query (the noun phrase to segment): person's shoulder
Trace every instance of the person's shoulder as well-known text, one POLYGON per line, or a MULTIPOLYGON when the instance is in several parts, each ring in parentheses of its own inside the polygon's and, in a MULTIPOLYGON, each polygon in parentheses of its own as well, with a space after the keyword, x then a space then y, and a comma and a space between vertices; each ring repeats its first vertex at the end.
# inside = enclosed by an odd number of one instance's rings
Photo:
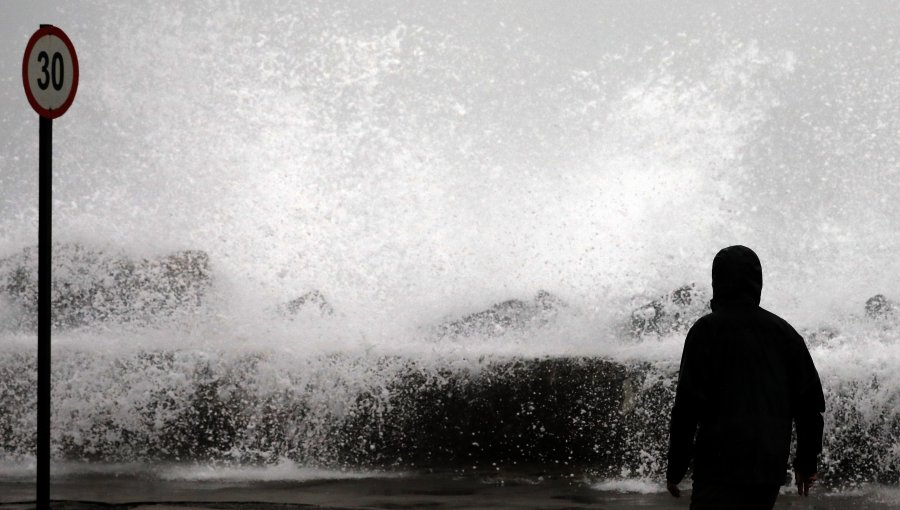
POLYGON ((787 321, 778 315, 760 306, 757 309, 759 314, 763 317, 777 324, 782 325, 791 329, 794 328, 787 321))
POLYGON ((709 312, 696 319, 690 329, 709 327, 708 326, 714 319, 714 312, 709 312))
POLYGON ((697 341, 701 338, 708 335, 706 334, 712 329, 715 318, 714 313, 710 312, 697 319, 689 329, 687 335, 687 341, 697 341))
POLYGON ((709 311, 694 321, 691 330, 696 329, 700 331, 712 329, 716 327, 716 324, 720 323, 725 319, 721 311, 709 311))
POLYGON ((803 341, 802 337, 789 322, 778 315, 761 307, 758 308, 760 315, 769 321, 793 340, 803 341))

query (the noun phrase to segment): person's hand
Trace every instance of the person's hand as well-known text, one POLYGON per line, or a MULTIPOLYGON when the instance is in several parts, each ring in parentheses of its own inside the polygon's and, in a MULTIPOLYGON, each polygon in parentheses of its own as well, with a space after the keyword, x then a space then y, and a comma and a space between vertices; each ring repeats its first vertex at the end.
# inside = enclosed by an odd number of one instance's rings
POLYGON ((673 497, 678 498, 680 497, 681 493, 677 483, 673 483, 673 482, 667 480, 667 486, 666 486, 668 491, 673 497))
POLYGON ((807 475, 795 470, 795 483, 798 490, 798 494, 805 496, 808 496, 810 489, 814 483, 817 479, 817 472, 810 475, 807 475))

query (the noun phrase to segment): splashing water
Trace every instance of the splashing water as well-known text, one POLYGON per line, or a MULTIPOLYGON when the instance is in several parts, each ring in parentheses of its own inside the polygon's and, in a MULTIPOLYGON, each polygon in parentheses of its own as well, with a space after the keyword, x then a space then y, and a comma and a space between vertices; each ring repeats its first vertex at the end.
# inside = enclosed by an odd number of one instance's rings
MULTIPOLYGON (((181 249, 208 253, 212 285, 201 308, 158 323, 106 322, 59 330, 54 335, 54 445, 59 456, 111 461, 224 459, 238 463, 365 464, 402 465, 385 445, 366 450, 349 417, 361 412, 375 424, 401 405, 404 384, 416 373, 440 392, 504 368, 509 359, 583 356, 610 358, 628 369, 620 378, 640 396, 627 413, 652 413, 667 397, 680 353, 681 333, 634 340, 621 332, 634 306, 691 281, 707 292, 710 261, 719 247, 739 243, 754 247, 765 265, 764 305, 806 331, 830 401, 825 465, 844 482, 896 479, 898 468, 900 359, 895 320, 865 320, 862 305, 874 293, 900 299, 898 133, 900 78, 896 12, 839 3, 840 9, 787 6, 632 10, 603 4, 570 9, 549 5, 442 6, 271 2, 162 2, 134 8, 99 2, 59 9, 53 20, 74 39, 83 71, 78 99, 56 128, 54 232, 56 241, 136 260, 162 257, 181 249), (530 296, 545 288, 570 305, 547 325, 490 336, 435 339, 428 328, 511 298, 530 296), (277 307, 313 290, 322 294, 336 313, 286 317, 277 307), (190 421, 204 421, 216 437, 199 438, 190 421)), ((2 82, 4 139, 0 164, 0 257, 15 256, 34 243, 36 228, 36 127, 15 81, 2 82)), ((5 412, 0 418, 0 449, 9 456, 27 455, 32 446, 34 339, 3 301, 0 354, 5 412)), ((663 464, 659 433, 632 430, 618 460, 609 461, 614 476, 652 476, 663 464)), ((13 15, 3 75, 15 76, 18 46, 37 23, 24 11, 13 15)))

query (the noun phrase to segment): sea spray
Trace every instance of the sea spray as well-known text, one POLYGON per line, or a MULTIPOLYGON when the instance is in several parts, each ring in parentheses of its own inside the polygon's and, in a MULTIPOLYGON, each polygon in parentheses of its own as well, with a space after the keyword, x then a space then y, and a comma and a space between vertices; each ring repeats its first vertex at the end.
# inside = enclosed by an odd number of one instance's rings
MULTIPOLYGON (((765 278, 763 305, 803 329, 827 389, 828 408, 822 476, 837 484, 897 480, 897 328, 893 318, 863 318, 863 304, 872 296, 900 297, 897 121, 900 117, 897 14, 860 4, 820 10, 797 5, 627 9, 610 3, 569 10, 556 6, 412 6, 396 2, 372 7, 316 3, 160 2, 135 8, 97 1, 56 15, 77 42, 84 72, 76 104, 56 129, 54 236, 59 243, 134 261, 157 260, 188 250, 207 254, 209 281, 197 306, 183 308, 162 282, 150 282, 165 304, 120 315, 89 307, 54 333, 54 450, 57 458, 115 462, 219 462, 237 466, 295 461, 305 465, 402 465, 501 461, 578 462, 616 477, 654 476, 663 468, 667 414, 684 331, 655 331, 633 337, 635 308, 692 282, 707 291, 711 258, 721 246, 744 243, 761 254, 765 278), (541 289, 561 298, 569 309, 529 328, 492 334, 434 336, 434 329, 513 299, 528 303, 541 289), (284 317, 278 310, 313 291, 326 298, 333 314, 284 317), (441 444, 453 418, 474 441, 441 444), (464 413, 504 408, 512 414, 481 422, 464 413), (550 399, 528 399, 527 387, 543 397, 559 390, 559 408, 550 413, 550 399), (608 387, 588 385, 593 369, 609 376, 608 387)), ((34 244, 36 168, 32 115, 12 79, 0 84, 4 104, 21 105, 0 118, 0 258, 15 257, 34 244)), ((26 306, 6 292, 0 303, 0 442, 5 456, 28 456, 33 448, 34 342, 26 306)), ((17 65, 19 46, 13 39, 0 65, 17 65)), ((83 268, 61 252, 56 263, 71 270, 83 268)), ((96 265, 85 277, 100 280, 109 275, 96 265)))

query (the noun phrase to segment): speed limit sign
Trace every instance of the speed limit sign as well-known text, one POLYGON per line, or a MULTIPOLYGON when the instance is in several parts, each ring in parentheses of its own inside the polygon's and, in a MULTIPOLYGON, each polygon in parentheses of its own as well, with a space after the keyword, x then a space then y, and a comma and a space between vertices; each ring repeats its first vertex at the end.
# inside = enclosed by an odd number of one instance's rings
POLYGON ((50 509, 51 360, 52 224, 52 127, 54 119, 64 114, 73 102, 77 88, 79 75, 78 61, 73 44, 62 30, 51 25, 42 25, 27 42, 22 65, 22 75, 25 92, 30 105, 39 115, 38 224, 38 283, 37 380, 36 481, 37 509, 50 509))
POLYGON ((73 102, 78 84, 79 72, 77 56, 73 44, 62 30, 54 26, 46 25, 38 29, 31 37, 26 46, 22 67, 22 72, 25 92, 31 106, 40 116, 50 119, 62 116, 73 102))

